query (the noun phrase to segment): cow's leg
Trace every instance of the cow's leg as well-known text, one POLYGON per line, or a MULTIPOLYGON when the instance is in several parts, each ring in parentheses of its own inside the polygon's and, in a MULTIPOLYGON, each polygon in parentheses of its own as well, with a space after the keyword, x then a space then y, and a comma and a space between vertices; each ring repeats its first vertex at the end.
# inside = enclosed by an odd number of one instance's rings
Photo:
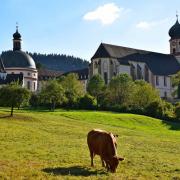
POLYGON ((107 171, 111 170, 110 169, 109 163, 106 161, 105 162, 107 171))
POLYGON ((105 164, 103 158, 101 156, 102 166, 103 167, 105 167, 105 164))
POLYGON ((93 151, 90 150, 91 163, 92 168, 94 166, 93 159, 95 155, 93 152, 93 151))

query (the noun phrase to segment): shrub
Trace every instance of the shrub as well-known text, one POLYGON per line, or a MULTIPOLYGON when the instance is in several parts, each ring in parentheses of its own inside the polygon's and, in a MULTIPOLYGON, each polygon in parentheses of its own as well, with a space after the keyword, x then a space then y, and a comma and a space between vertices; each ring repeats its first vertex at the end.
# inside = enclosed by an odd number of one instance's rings
POLYGON ((174 117, 174 108, 172 104, 167 102, 163 100, 158 100, 160 101, 155 101, 151 103, 147 106, 145 110, 145 114, 156 118, 162 118, 168 120, 173 119, 174 117))
POLYGON ((86 94, 86 95, 80 98, 79 103, 79 108, 84 109, 86 109, 91 110, 96 109, 97 105, 97 103, 96 99, 92 96, 88 94, 86 94))
POLYGON ((180 103, 177 103, 175 106, 175 115, 178 120, 180 120, 180 103))
POLYGON ((160 118, 162 117, 164 113, 164 109, 162 104, 161 101, 155 101, 151 103, 145 108, 145 114, 146 114, 153 117, 160 118))

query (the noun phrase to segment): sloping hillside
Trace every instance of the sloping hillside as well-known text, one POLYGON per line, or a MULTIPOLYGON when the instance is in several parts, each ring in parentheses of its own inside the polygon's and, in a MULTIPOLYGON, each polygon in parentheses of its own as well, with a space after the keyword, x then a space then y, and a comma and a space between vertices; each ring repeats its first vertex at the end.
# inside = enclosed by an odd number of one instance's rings
POLYGON ((76 70, 80 69, 87 68, 89 64, 89 62, 80 58, 79 58, 72 56, 60 54, 47 54, 28 53, 32 56, 36 63, 39 63, 43 65, 43 67, 47 68, 48 69, 60 71, 64 72, 76 70))
MULTIPOLYGON (((89 62, 80 58, 72 56, 61 54, 46 54, 34 53, 26 52, 30 55, 32 56, 37 65, 37 63, 39 63, 45 68, 47 69, 59 71, 64 72, 66 72, 80 69, 87 68, 89 64, 89 62)), ((2 52, 2 54, 4 53, 6 52, 2 52)))
POLYGON ((0 112, 0 162, 0 178, 5 179, 93 179, 180 179, 180 148, 180 124, 171 123, 167 123, 160 120, 138 115, 126 114, 121 114, 106 112, 80 111, 67 111, 59 110, 55 112, 41 111, 16 111, 14 118, 7 117, 7 109, 1 109, 0 112), (120 164, 115 174, 108 173, 101 167, 101 163, 98 155, 95 159, 95 168, 90 168, 90 158, 86 140, 87 132, 94 128, 98 128, 113 132, 119 135, 118 140, 118 154, 124 157, 125 161, 120 164))

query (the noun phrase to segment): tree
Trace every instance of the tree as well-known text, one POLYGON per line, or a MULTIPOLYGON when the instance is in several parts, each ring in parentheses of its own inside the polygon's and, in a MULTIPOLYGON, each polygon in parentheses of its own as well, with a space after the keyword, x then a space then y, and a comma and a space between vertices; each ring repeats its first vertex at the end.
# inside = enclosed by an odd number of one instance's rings
POLYGON ((81 97, 79 101, 79 107, 82 109, 86 109, 91 110, 96 108, 97 104, 96 99, 94 99, 94 97, 88 94, 85 94, 85 96, 81 97))
POLYGON ((105 85, 104 81, 100 75, 98 74, 96 75, 94 75, 90 80, 87 87, 87 92, 88 90, 89 94, 97 98, 99 94, 101 94, 102 91, 105 85))
POLYGON ((120 75, 113 77, 110 82, 108 88, 108 96, 109 100, 113 105, 117 104, 122 105, 128 105, 130 103, 132 94, 133 94, 134 88, 134 84, 131 78, 128 74, 120 74, 120 75))
POLYGON ((42 89, 39 95, 40 99, 43 103, 47 103, 50 104, 50 108, 53 112, 56 106, 56 104, 61 104, 66 100, 65 95, 65 93, 63 87, 59 84, 57 80, 49 80, 51 81, 47 81, 47 83, 43 85, 42 89))
POLYGON ((84 88, 82 84, 78 79, 78 78, 77 74, 72 73, 62 77, 59 80, 59 81, 63 88, 65 92, 65 95, 67 99, 67 103, 66 103, 68 107, 72 107, 76 105, 78 103, 78 99, 84 95, 85 93, 85 92, 84 88))
POLYGON ((148 83, 142 80, 136 80, 135 83, 134 92, 132 98, 132 104, 133 108, 138 109, 143 109, 149 105, 151 103, 159 100, 160 99, 159 92, 148 83))
POLYGON ((173 95, 178 97, 179 99, 180 97, 180 71, 172 77, 172 83, 173 87, 177 88, 176 89, 173 93, 173 95))
POLYGON ((3 106, 10 106, 11 108, 11 116, 13 116, 13 113, 14 107, 18 107, 18 108, 24 103, 29 101, 30 95, 30 91, 27 89, 22 87, 16 83, 13 83, 2 87, 0 90, 0 104, 3 106))

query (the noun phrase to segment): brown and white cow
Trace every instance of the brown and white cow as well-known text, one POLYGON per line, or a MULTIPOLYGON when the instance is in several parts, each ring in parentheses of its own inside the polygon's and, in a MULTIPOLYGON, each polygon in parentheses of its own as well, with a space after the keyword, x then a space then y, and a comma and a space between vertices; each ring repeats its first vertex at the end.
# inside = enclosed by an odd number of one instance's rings
POLYGON ((94 129, 89 132, 87 136, 87 141, 90 153, 91 161, 91 166, 94 166, 93 161, 93 159, 95 155, 99 155, 101 158, 102 162, 102 166, 104 166, 104 162, 105 162, 107 170, 113 172, 115 172, 117 167, 119 163, 119 161, 123 161, 125 159, 117 157, 117 149, 116 151, 117 144, 115 136, 111 133, 102 130, 96 129, 94 129))

